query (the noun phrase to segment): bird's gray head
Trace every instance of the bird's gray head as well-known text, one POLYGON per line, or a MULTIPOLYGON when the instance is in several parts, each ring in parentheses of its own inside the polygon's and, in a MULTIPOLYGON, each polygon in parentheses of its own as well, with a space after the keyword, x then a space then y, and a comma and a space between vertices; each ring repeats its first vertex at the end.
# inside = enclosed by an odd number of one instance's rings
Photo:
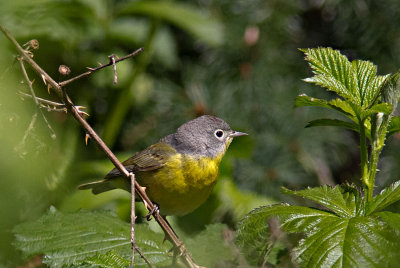
POLYGON ((232 140, 233 137, 247 135, 246 133, 233 131, 227 123, 223 120, 214 116, 204 115, 188 122, 179 127, 176 133, 167 136, 163 141, 172 145, 180 153, 213 157, 218 156, 226 150, 232 140))

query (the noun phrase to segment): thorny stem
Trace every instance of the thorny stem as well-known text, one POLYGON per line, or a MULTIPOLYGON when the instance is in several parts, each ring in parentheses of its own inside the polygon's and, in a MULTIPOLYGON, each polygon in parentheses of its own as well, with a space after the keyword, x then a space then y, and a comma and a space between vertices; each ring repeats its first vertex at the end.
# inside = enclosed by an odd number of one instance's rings
POLYGON ((365 204, 369 202, 369 201, 372 197, 369 193, 373 190, 373 186, 369 185, 368 176, 368 152, 366 140, 366 136, 364 124, 364 121, 360 120, 360 150, 361 156, 360 154, 361 166, 361 178, 364 183, 365 204))
MULTIPOLYGON (((115 66, 115 64, 119 62, 135 56, 139 54, 145 49, 141 48, 140 48, 135 51, 123 57, 116 59, 115 58, 110 56, 110 62, 108 63, 95 68, 87 68, 90 70, 70 79, 63 81, 58 83, 60 87, 62 87, 81 78, 89 75, 97 71, 109 66, 115 66)), ((115 77, 116 69, 114 72, 114 84, 116 79, 115 77)))
MULTIPOLYGON (((62 86, 68 83, 59 84, 42 69, 25 51, 18 43, 12 35, 0 24, 0 29, 4 34, 14 45, 23 59, 38 73, 42 76, 43 80, 51 86, 58 96, 66 106, 67 110, 82 126, 90 137, 94 140, 124 177, 129 178, 129 173, 103 141, 82 116, 62 87, 62 86)), ((157 222, 164 231, 168 239, 180 252, 186 263, 190 267, 199 267, 190 256, 185 247, 168 224, 155 209, 153 216, 157 222)), ((135 179, 135 189, 136 193, 146 205, 147 209, 150 211, 155 207, 154 203, 149 199, 144 190, 135 179)), ((134 198, 133 193, 131 198, 134 198)), ((118 60, 124 59, 122 58, 118 60)), ((101 68, 107 67, 105 66, 101 68)))

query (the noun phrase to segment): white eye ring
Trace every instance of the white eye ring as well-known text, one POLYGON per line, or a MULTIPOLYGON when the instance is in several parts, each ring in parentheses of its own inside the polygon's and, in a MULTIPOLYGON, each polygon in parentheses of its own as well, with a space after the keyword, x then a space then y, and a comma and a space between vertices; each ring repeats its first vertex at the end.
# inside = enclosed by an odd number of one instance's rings
POLYGON ((217 129, 214 133, 214 134, 216 137, 217 138, 221 140, 222 139, 224 135, 224 131, 220 129, 217 129))

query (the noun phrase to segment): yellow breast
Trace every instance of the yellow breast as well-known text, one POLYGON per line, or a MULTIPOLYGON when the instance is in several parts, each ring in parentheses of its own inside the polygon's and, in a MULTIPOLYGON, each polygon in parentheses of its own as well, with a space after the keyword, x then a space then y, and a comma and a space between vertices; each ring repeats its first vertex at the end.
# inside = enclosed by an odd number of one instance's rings
POLYGON ((189 213, 204 203, 210 194, 217 180, 219 172, 219 166, 223 153, 216 158, 190 156, 177 153, 169 159, 163 167, 157 170, 138 173, 137 175, 139 183, 147 188, 146 191, 150 198, 159 205, 161 215, 183 215, 189 213))

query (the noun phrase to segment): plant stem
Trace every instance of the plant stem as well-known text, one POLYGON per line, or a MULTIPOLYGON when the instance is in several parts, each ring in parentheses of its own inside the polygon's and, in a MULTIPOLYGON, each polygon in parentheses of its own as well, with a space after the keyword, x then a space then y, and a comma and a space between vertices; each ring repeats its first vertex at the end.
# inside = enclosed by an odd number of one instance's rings
POLYGON ((371 152, 369 172, 368 177, 368 184, 370 188, 368 195, 370 201, 373 197, 373 189, 375 185, 375 179, 377 171, 377 167, 379 156, 384 146, 384 142, 386 137, 387 127, 390 121, 391 116, 381 114, 377 114, 380 120, 376 120, 376 133, 373 137, 371 152))
POLYGON ((359 120, 360 122, 360 150, 361 156, 360 154, 361 162, 361 179, 364 184, 364 188, 365 202, 368 203, 370 199, 370 194, 371 188, 369 184, 368 177, 368 152, 366 140, 366 135, 365 131, 364 120, 359 120))

